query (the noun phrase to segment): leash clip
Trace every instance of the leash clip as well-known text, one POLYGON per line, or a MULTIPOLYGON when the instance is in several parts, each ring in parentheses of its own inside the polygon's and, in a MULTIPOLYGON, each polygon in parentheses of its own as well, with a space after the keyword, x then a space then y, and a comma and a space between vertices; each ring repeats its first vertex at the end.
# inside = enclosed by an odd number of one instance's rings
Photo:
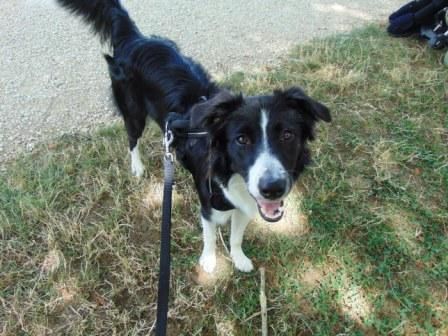
POLYGON ((443 22, 441 21, 434 27, 433 32, 437 32, 442 26, 443 28, 443 22))
POLYGON ((165 158, 172 162, 174 161, 174 156, 172 152, 171 151, 171 146, 174 140, 174 135, 172 131, 168 127, 168 123, 166 123, 164 136, 164 140, 163 140, 165 152, 164 151, 165 158))

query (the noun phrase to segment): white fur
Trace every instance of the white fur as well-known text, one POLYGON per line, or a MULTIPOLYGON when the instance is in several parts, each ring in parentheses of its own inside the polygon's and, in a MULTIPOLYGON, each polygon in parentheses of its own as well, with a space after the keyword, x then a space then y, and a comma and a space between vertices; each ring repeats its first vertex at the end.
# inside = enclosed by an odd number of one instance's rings
POLYGON ((233 211, 234 210, 224 211, 220 211, 212 209, 212 214, 210 220, 214 223, 218 225, 224 225, 228 223, 230 218, 231 218, 233 211))
POLYGON ((139 153, 138 142, 137 144, 130 153, 131 153, 131 170, 133 175, 137 177, 141 177, 143 174, 145 169, 140 157, 140 151, 139 153))
POLYGON ((203 239, 204 245, 202 254, 200 258, 200 264, 204 270, 209 273, 213 272, 216 266, 216 225, 213 221, 209 221, 201 217, 201 221, 203 229, 203 239))
POLYGON ((246 183, 241 175, 235 174, 231 176, 228 182, 227 187, 220 185, 221 188, 226 198, 248 217, 250 218, 254 218, 258 210, 257 205, 253 197, 249 194, 246 183))
POLYGON ((258 211, 258 207, 254 198, 262 198, 258 188, 259 180, 267 173, 274 178, 277 177, 283 177, 288 174, 280 161, 273 155, 269 147, 267 129, 269 122, 268 112, 261 109, 261 119, 260 126, 262 134, 262 147, 259 155, 254 164, 250 169, 248 173, 248 185, 240 174, 236 174, 232 175, 228 182, 227 186, 220 184, 222 190, 224 195, 237 209, 222 212, 222 211, 213 210, 209 221, 201 218, 203 228, 204 248, 199 262, 205 271, 211 273, 216 268, 216 225, 224 225, 231 219, 230 246, 230 253, 236 268, 241 271, 246 272, 252 271, 254 267, 251 261, 244 253, 242 249, 243 236, 249 221, 255 217, 258 211))
POLYGON ((209 220, 201 218, 203 229, 204 248, 200 260, 200 264, 206 272, 212 273, 216 266, 216 225, 224 225, 231 221, 230 244, 230 253, 236 268, 241 271, 245 272, 249 272, 253 270, 253 265, 250 259, 244 253, 242 249, 243 236, 246 228, 250 220, 255 217, 257 210, 257 204, 248 192, 243 178, 239 174, 234 174, 229 181, 227 187, 220 185, 226 198, 233 204, 238 205, 237 209, 226 211, 218 211, 213 209, 209 220))
POLYGON ((267 133, 267 127, 269 122, 268 113, 266 110, 262 109, 261 112, 260 127, 262 131, 262 139, 263 147, 266 149, 268 149, 267 133))
POLYGON ((236 268, 241 271, 245 272, 249 272, 254 269, 253 265, 251 261, 244 253, 242 249, 242 243, 245 230, 248 224, 251 219, 239 210, 235 210, 232 215, 231 223, 230 244, 230 252, 231 256, 236 268))
POLYGON ((267 173, 274 178, 278 177, 278 179, 287 175, 286 171, 282 164, 272 153, 268 143, 267 128, 269 121, 268 112, 265 110, 261 110, 261 119, 260 126, 262 133, 262 148, 259 155, 255 161, 254 165, 250 169, 248 173, 248 189, 251 195, 257 199, 262 198, 258 188, 259 182, 263 175, 267 173))

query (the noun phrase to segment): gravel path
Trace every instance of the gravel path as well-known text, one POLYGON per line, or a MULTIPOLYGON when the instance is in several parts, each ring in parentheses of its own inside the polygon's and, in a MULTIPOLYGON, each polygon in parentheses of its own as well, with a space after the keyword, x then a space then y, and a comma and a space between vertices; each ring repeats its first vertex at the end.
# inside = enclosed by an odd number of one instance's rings
MULTIPOLYGON (((0 44, 2 48, 0 55, 0 164, 22 150, 32 150, 36 143, 54 138, 64 133, 84 131, 116 119, 109 89, 109 82, 102 53, 107 51, 80 21, 56 6, 53 0, 8 0, 0 2, 0 44)), ((142 31, 147 34, 158 34, 175 40, 184 52, 200 62, 216 77, 238 70, 253 71, 267 64, 273 65, 292 46, 312 38, 345 31, 372 21, 385 21, 389 13, 403 4, 403 0, 334 0, 307 1, 303 0, 237 0, 222 2, 211 0, 196 1, 192 0, 126 0, 124 4, 142 31)))

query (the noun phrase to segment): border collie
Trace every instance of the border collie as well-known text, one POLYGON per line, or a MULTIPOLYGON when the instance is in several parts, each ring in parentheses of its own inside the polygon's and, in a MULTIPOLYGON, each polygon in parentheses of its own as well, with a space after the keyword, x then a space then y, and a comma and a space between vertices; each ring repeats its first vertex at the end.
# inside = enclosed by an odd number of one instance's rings
POLYGON ((259 213, 263 219, 269 222, 275 222, 281 219, 283 214, 283 201, 310 159, 307 142, 314 139, 313 130, 316 122, 320 120, 331 122, 331 117, 327 107, 308 96, 298 87, 275 91, 271 94, 246 97, 235 95, 214 83, 204 69, 192 59, 183 55, 173 41, 156 36, 144 37, 118 0, 57 0, 60 5, 83 18, 101 38, 111 44, 113 56, 105 55, 109 70, 115 102, 124 120, 129 142, 132 174, 140 177, 145 172, 137 145, 149 115, 163 130, 169 113, 174 111, 189 121, 191 128, 201 128, 209 133, 208 139, 185 139, 176 143, 176 156, 192 174, 201 204, 201 217, 204 243, 200 264, 206 272, 213 272, 216 265, 216 226, 231 222, 230 241, 231 256, 237 270, 247 272, 253 270, 253 265, 242 249, 243 234, 249 221, 259 213))

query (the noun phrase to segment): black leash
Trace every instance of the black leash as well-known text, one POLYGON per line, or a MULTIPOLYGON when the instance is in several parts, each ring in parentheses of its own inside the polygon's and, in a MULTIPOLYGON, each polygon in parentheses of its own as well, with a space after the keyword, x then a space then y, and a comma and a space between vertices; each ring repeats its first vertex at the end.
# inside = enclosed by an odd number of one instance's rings
POLYGON ((166 335, 169 296, 170 276, 170 264, 171 260, 170 253, 171 229, 172 188, 174 177, 174 156, 171 152, 170 146, 171 146, 174 140, 172 131, 168 129, 168 123, 165 131, 164 144, 165 149, 164 158, 164 182, 161 231, 160 260, 159 274, 158 295, 157 311, 156 334, 158 336, 162 336, 166 335))
POLYGON ((172 190, 174 179, 174 155, 172 152, 172 147, 176 136, 187 138, 203 138, 208 136, 208 133, 202 130, 192 129, 189 126, 184 120, 168 120, 165 128, 164 141, 164 189, 162 211, 161 239, 160 252, 160 259, 159 276, 157 309, 156 332, 157 336, 166 336, 168 310, 170 279, 170 264, 171 260, 170 253, 171 229, 172 190))

